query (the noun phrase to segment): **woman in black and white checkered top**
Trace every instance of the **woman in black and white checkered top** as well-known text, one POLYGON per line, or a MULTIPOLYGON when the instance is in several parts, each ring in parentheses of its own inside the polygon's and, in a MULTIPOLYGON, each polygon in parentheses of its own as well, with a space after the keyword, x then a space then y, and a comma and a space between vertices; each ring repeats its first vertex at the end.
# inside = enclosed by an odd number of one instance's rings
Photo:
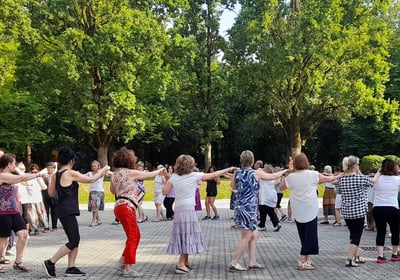
POLYGON ((358 256, 358 249, 364 226, 364 222, 367 209, 367 189, 373 187, 373 180, 366 175, 361 174, 359 167, 359 158, 355 156, 348 156, 343 159, 343 167, 344 173, 342 177, 338 180, 337 187, 340 190, 342 197, 341 213, 348 227, 350 234, 350 242, 346 264, 347 267, 354 267, 366 261, 358 256))

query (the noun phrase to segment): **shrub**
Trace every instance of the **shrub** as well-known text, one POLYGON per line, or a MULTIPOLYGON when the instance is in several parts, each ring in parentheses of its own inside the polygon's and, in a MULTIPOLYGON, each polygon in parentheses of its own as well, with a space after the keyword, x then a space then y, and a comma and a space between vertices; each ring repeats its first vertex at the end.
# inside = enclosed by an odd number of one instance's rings
POLYGON ((360 162, 360 171, 364 174, 368 174, 369 172, 372 168, 376 168, 379 169, 383 160, 385 159, 385 157, 377 155, 367 155, 362 158, 360 162))
POLYGON ((400 158, 398 156, 394 155, 384 155, 386 156, 382 156, 386 159, 386 158, 390 159, 391 159, 397 163, 400 163, 400 158))

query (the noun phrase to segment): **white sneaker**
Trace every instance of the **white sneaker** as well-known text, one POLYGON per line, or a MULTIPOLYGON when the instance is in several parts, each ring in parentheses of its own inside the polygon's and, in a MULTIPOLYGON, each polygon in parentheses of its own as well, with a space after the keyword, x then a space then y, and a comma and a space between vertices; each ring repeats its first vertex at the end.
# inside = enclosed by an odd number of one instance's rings
POLYGON ((122 277, 132 278, 136 278, 143 277, 143 273, 138 272, 134 270, 125 270, 123 271, 122 272, 122 277))
POLYGON ((122 272, 125 270, 125 265, 120 263, 119 263, 113 268, 116 270, 122 272))
POLYGON ((258 227, 258 231, 266 231, 266 227, 258 227))

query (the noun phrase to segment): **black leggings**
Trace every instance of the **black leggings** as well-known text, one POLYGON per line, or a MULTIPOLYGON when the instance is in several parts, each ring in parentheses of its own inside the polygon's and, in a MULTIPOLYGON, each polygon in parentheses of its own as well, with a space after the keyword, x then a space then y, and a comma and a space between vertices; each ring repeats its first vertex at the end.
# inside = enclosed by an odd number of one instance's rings
POLYGON ((80 239, 79 228, 77 220, 75 215, 71 215, 69 216, 61 217, 59 218, 68 239, 68 243, 65 244, 66 247, 71 250, 79 246, 80 239))
POLYGON ((358 246, 359 246, 364 227, 364 223, 365 217, 361 217, 363 218, 351 219, 345 219, 345 221, 350 233, 350 244, 352 244, 358 246))
POLYGON ((173 205, 175 198, 173 197, 165 197, 163 202, 164 206, 166 209, 166 217, 169 218, 173 218, 174 214, 173 205))
POLYGON ((389 224, 392 235, 391 239, 391 243, 394 247, 399 245, 399 210, 394 207, 378 206, 374 206, 372 214, 375 220, 376 230, 377 228, 376 245, 379 246, 384 246, 386 233, 386 228, 387 224, 389 224))

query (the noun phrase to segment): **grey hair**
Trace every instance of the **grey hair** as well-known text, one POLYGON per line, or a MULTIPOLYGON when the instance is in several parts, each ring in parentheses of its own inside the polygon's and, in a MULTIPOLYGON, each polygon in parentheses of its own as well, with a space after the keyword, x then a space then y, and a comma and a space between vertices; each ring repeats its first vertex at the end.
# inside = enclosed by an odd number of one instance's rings
POLYGON ((249 150, 244 150, 240 155, 240 161, 241 167, 249 167, 253 166, 254 160, 254 153, 249 150))
POLYGON ((264 164, 264 166, 263 171, 267 173, 273 173, 274 169, 272 165, 270 164, 266 164, 268 163, 264 164))
POLYGON ((325 167, 324 165, 324 171, 327 171, 328 173, 332 173, 332 167, 330 165, 326 165, 325 167))
POLYGON ((353 170, 355 166, 355 165, 359 164, 359 158, 355 156, 351 155, 349 156, 348 157, 348 170, 353 170))

